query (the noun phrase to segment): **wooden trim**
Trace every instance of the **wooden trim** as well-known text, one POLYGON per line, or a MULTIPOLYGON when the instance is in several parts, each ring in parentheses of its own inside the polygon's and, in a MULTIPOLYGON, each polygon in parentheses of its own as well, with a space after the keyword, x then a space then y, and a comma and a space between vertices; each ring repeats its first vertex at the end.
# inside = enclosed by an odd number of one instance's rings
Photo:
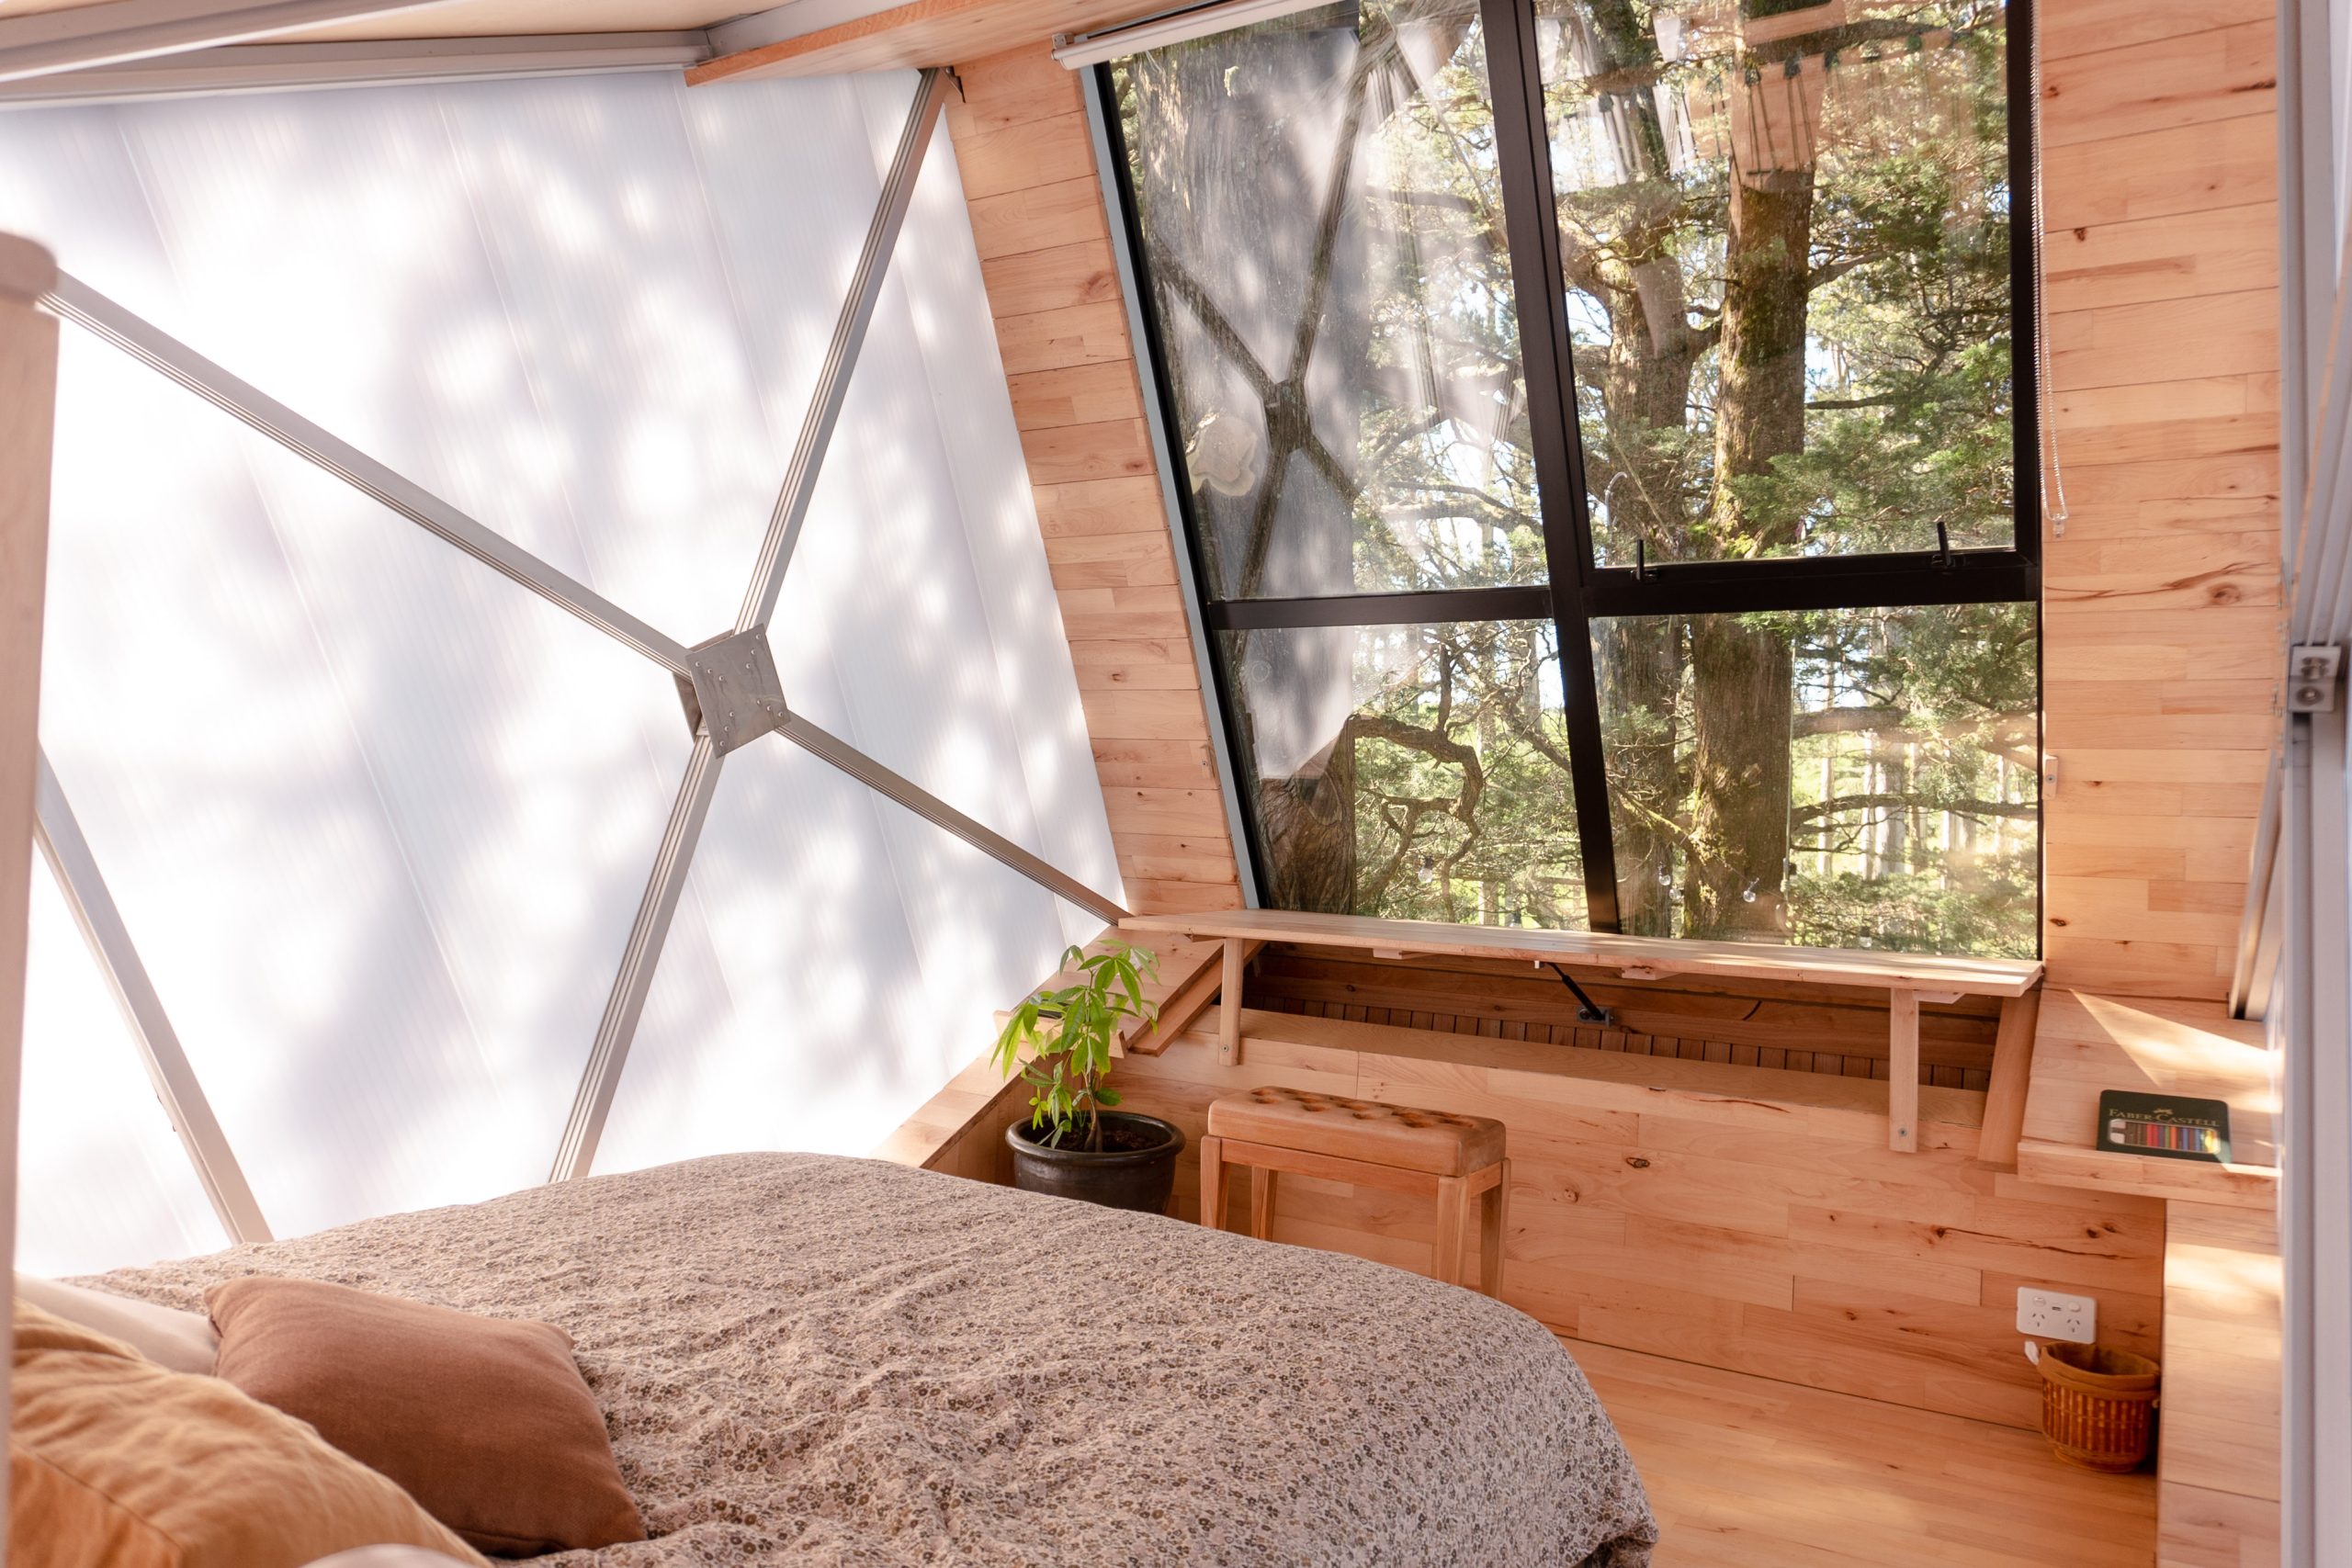
POLYGON ((689 68, 685 76, 690 86, 738 78, 807 76, 958 63, 1031 45, 1041 45, 1057 34, 1097 30, 1163 9, 1149 0, 912 0, 906 4, 787 39, 732 53, 689 68))
MULTIPOLYGON (((30 867, 34 830, 38 714, 58 342, 57 321, 32 305, 55 282, 56 265, 48 252, 26 240, 0 233, 0 1258, 14 1259, 17 1149, 30 867)), ((7 1427, 9 1359, 0 1359, 0 1437, 7 1427)), ((7 1513, 6 1478, 0 1478, 0 1517, 7 1513)))
POLYGON ((2004 1001, 1998 1023, 1978 1158, 1987 1164, 2015 1168, 2030 1079, 2035 1023, 2039 1014, 2041 994, 2038 989, 2004 1001))
POLYGON ((1916 1153, 1918 1147, 1919 993, 1906 988, 1894 988, 1890 996, 1889 1146, 1898 1152, 1916 1153))
POLYGON ((1259 909, 1240 909, 1191 914, 1138 914, 1122 920, 1122 930, 1210 939, 1246 939, 1409 954, 1453 954, 1612 969, 1629 980, 1652 980, 1686 973, 1807 984, 1910 988, 1959 995, 2015 996, 2031 989, 2043 971, 2037 962, 1648 938, 1596 933, 1512 929, 1259 909))
POLYGON ((1229 937, 1223 942, 1223 960, 1220 993, 1222 999, 1219 1021, 1220 1064, 1230 1066, 1241 1063, 1241 1014, 1247 958, 1243 940, 1229 937))
POLYGON ((1321 1179, 1421 1196, 1433 1195, 1443 1179, 1430 1173, 1408 1170, 1327 1154, 1224 1138, 1220 1140, 1223 1161, 1227 1168, 1237 1165, 1292 1173, 1321 1179))

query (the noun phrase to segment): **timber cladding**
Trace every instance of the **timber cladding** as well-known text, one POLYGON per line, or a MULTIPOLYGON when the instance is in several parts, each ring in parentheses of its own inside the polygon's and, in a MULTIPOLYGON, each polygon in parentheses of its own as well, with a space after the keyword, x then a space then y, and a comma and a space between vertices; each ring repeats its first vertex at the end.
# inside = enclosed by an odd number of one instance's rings
POLYGON ((946 111, 1046 547, 1129 903, 1139 912, 1179 912, 1238 907, 1242 899, 1168 517, 1163 502, 1079 76, 1055 62, 1044 42, 956 67, 964 93, 946 111))
MULTIPOLYGON (((1507 1122, 1512 1175, 1502 1297, 1565 1336, 1918 1408, 2030 1427, 2039 1420, 2038 1385, 2014 1327, 2017 1289, 2030 1284, 2097 1295, 2102 1343, 2157 1356, 2164 1287, 2165 1205, 2158 1200, 2039 1186, 1976 1161, 1979 1093, 1925 1089, 1919 1152, 1887 1148, 1883 1088, 1766 1069, 1665 1062, 1612 1081, 1556 1070, 1584 1051, 1350 1023, 1254 1014, 1242 1065, 1220 1066, 1213 1028, 1179 1037, 1160 1056, 1129 1055, 1116 1072, 1126 1107, 1172 1120, 1188 1134, 1171 1213, 1198 1219, 1197 1145, 1211 1100, 1239 1089, 1273 1084, 1498 1118, 1507 1122)), ((1425 1201, 1283 1176, 1272 1236, 1430 1271, 1435 1235, 1425 1201)))
POLYGON ((2275 713, 2280 660, 2277 164, 2272 7, 2247 0, 2058 0, 2041 10, 2044 271, 2051 375, 2044 401, 2069 515, 2045 521, 2044 649, 2046 746, 2057 761, 2057 783, 2045 800, 2045 953, 2052 986, 2114 994, 2218 998, 2226 993, 2275 713))

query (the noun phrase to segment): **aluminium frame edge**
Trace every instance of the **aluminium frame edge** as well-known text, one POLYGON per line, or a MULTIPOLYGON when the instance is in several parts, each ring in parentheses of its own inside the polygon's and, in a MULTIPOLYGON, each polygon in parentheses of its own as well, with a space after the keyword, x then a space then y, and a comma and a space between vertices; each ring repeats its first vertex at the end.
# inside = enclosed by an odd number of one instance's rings
POLYGON ((1240 891, 1248 908, 1265 908, 1255 819, 1242 806, 1235 757, 1241 752, 1222 665, 1208 644, 1212 603, 1200 584, 1205 581, 1194 552, 1197 531, 1183 499, 1186 470, 1173 439, 1173 390, 1165 372, 1156 313, 1145 308, 1139 216, 1125 178, 1124 138, 1116 129, 1109 61, 1081 70, 1082 91, 1110 239, 1125 309, 1131 354, 1141 389, 1145 423, 1149 433, 1201 699, 1240 891), (1205 711, 1211 699, 1218 705, 1215 716, 1205 711))
POLYGON ((705 28, 637 31, 225 44, 0 83, 0 108, 29 108, 390 85, 503 80, 680 69, 710 57, 711 47, 705 28))

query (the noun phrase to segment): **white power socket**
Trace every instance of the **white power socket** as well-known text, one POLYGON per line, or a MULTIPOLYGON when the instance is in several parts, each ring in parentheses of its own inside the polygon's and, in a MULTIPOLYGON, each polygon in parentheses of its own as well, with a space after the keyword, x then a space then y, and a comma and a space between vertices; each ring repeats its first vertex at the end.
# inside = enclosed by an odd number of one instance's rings
POLYGON ((2094 1298, 2020 1286, 2018 1294, 2017 1328, 2022 1333, 2041 1338, 2089 1344, 2096 1341, 2097 1309, 2094 1298))

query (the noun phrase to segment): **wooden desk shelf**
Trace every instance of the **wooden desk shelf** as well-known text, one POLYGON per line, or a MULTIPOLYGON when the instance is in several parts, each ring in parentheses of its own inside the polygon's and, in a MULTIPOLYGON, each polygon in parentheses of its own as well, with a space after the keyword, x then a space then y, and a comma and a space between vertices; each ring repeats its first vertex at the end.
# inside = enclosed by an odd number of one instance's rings
POLYGON ((1267 942, 1353 950, 1389 959, 1432 955, 1506 960, 1608 975, 1622 982, 1654 982, 1676 976, 1883 989, 1889 1000, 1889 1074, 1883 1096, 1890 1148, 1915 1153, 1920 1137, 1919 1010, 1922 1002, 1951 1002, 1964 997, 2000 998, 2003 1010, 1987 1103, 1987 1143, 2004 1149, 2014 1143, 2022 1116, 2034 1023, 2033 1000, 2043 971, 2040 963, 1870 951, 1837 950, 1445 924, 1263 910, 1230 910, 1196 914, 1129 917, 1121 927, 1129 935, 1224 943, 1218 1052, 1223 1066, 1238 1066, 1244 1051, 1244 970, 1249 952, 1267 942))
POLYGON ((2051 990, 2042 998, 2033 1046, 2030 1087, 2016 1161, 2019 1176, 2050 1184, 2270 1211, 2276 1201, 2274 1121, 2278 1103, 2261 1024, 2229 1020, 2218 1003, 2099 997, 2084 991, 2051 990), (2107 1089, 2220 1099, 2230 1104, 2233 1164, 2221 1165, 2118 1153, 2096 1148, 2098 1097, 2107 1089))

